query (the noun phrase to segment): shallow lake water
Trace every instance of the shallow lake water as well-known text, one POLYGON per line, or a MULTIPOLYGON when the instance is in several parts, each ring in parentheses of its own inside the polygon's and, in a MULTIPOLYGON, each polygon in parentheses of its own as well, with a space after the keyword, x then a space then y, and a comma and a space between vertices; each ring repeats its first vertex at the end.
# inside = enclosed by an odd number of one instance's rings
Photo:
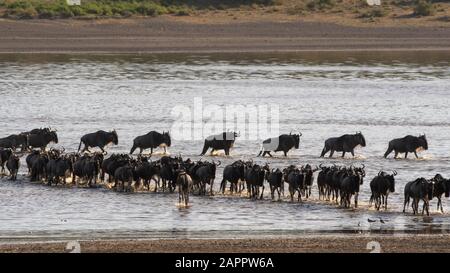
MULTIPOLYGON (((0 137, 40 127, 49 126, 58 130, 59 142, 55 147, 65 147, 67 151, 75 151, 83 134, 95 131, 117 129, 120 145, 108 147, 108 153, 128 152, 135 137, 153 130, 170 130, 178 118, 172 114, 174 106, 193 107, 194 98, 202 98, 203 107, 214 105, 224 108, 230 105, 256 106, 273 104, 279 106, 279 133, 288 133, 292 130, 300 130, 302 134, 299 150, 292 150, 286 159, 279 153, 273 158, 256 158, 262 139, 250 139, 244 133, 236 142, 230 156, 203 156, 204 160, 220 160, 215 186, 218 191, 224 165, 239 159, 249 159, 281 168, 291 164, 365 164, 367 173, 360 195, 360 207, 356 209, 343 209, 326 202, 318 201, 317 188, 313 187, 313 200, 293 204, 286 199, 281 202, 272 202, 267 194, 264 201, 253 201, 243 197, 216 194, 212 197, 192 196, 190 208, 177 208, 178 194, 158 193, 119 193, 104 189, 64 188, 31 184, 25 176, 25 163, 21 167, 19 181, 11 182, 5 178, 0 180, 0 238, 83 237, 171 237, 175 236, 202 237, 272 236, 335 232, 428 233, 441 233, 450 231, 450 214, 437 212, 436 200, 432 200, 432 215, 427 217, 402 214, 403 190, 405 183, 419 177, 430 178, 439 172, 445 177, 450 176, 450 114, 450 54, 442 52, 378 53, 307 52, 293 54, 145 55, 0 55, 0 137), (397 170, 396 191, 389 197, 389 211, 376 212, 368 206, 370 180, 381 170, 397 170), (409 134, 416 135, 426 133, 430 150, 419 152, 420 159, 383 159, 389 140, 409 134), (319 158, 325 138, 362 131, 368 146, 356 149, 356 157, 319 158), (378 221, 369 224, 368 219, 384 219, 384 225, 378 221)), ((173 138, 169 153, 198 160, 204 141, 173 138)), ((446 198, 443 207, 447 212, 450 208, 446 198)))

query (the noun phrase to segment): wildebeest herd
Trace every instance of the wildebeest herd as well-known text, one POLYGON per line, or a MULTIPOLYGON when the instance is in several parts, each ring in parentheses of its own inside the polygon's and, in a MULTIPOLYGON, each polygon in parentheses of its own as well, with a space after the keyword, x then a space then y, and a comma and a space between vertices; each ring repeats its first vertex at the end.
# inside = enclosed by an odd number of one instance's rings
MULTIPOLYGON (((143 150, 164 147, 164 151, 172 145, 169 132, 160 133, 153 131, 145 135, 135 138, 129 154, 108 154, 104 148, 109 144, 118 144, 118 135, 116 131, 99 131, 82 136, 77 152, 66 153, 64 149, 46 148, 51 142, 58 143, 57 132, 49 128, 37 129, 0 139, 0 159, 1 173, 5 174, 5 164, 11 180, 16 180, 20 164, 19 155, 27 154, 25 160, 30 180, 48 185, 67 185, 69 177, 71 185, 93 187, 103 186, 118 191, 150 191, 152 181, 154 184, 153 191, 171 192, 178 191, 180 204, 188 205, 190 194, 205 195, 214 195, 213 186, 220 161, 182 159, 181 155, 173 157, 165 155, 157 160, 151 160, 151 154, 147 156, 142 155, 143 150), (92 152, 88 149, 98 147, 101 151, 92 152), (131 155, 139 148, 139 156, 131 155)), ((316 171, 319 199, 335 203, 345 208, 358 207, 358 198, 366 173, 364 164, 357 166, 339 166, 334 164, 329 166, 291 165, 284 168, 271 168, 269 162, 261 165, 249 160, 238 160, 223 168, 223 178, 220 184, 220 192, 224 194, 229 183, 229 194, 240 194, 246 192, 247 197, 255 200, 264 198, 265 185, 269 186, 271 200, 281 200, 286 184, 290 200, 300 202, 311 197, 316 171)), ((429 213, 430 200, 434 198, 438 199, 437 208, 443 212, 441 196, 450 197, 450 180, 438 174, 431 179, 419 178, 406 184, 404 191, 404 213, 412 198, 411 206, 414 214, 419 213, 419 201, 423 202, 421 213, 429 213)), ((374 204, 376 209, 388 209, 388 195, 395 191, 395 181, 396 171, 389 173, 381 170, 370 182, 371 195, 369 205, 374 204)), ((335 151, 354 155, 354 148, 359 145, 366 146, 365 138, 360 131, 353 135, 346 135, 326 140, 321 157, 330 151, 330 158, 335 151)), ((301 133, 295 135, 291 133, 265 140, 258 156, 272 156, 271 152, 283 151, 285 157, 290 149, 299 147, 301 133)), ((421 149, 429 149, 425 135, 417 137, 410 136, 390 141, 385 157, 394 150, 396 158, 399 153, 415 152, 421 149)), ((224 150, 227 156, 239 134, 235 132, 226 132, 206 138, 201 155, 205 154, 209 148, 216 150, 224 150)))

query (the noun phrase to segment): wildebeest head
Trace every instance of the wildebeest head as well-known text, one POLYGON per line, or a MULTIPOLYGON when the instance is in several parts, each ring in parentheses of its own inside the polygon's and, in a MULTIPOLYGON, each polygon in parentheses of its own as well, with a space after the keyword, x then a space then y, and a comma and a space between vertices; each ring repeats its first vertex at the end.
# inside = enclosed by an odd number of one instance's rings
POLYGON ((114 129, 111 133, 112 139, 111 139, 113 143, 113 144, 118 145, 118 136, 116 131, 114 129))
POLYGON ((169 148, 171 145, 171 138, 169 132, 170 131, 164 132, 163 130, 162 139, 163 137, 163 141, 169 148))
POLYGON ((389 191, 391 192, 395 192, 395 176, 397 175, 397 171, 394 170, 391 175, 386 176, 387 180, 388 178, 389 184, 389 191))
POLYGON ((363 147, 367 146, 366 145, 366 142, 364 137, 362 133, 360 132, 356 132, 355 137, 357 141, 357 143, 363 147))
POLYGON ((56 131, 49 131, 48 133, 50 136, 50 140, 55 143, 57 144, 58 143, 58 139, 56 131))
POLYGON ((428 149, 428 145, 427 140, 425 134, 421 135, 418 137, 420 145, 424 150, 427 150, 428 149))

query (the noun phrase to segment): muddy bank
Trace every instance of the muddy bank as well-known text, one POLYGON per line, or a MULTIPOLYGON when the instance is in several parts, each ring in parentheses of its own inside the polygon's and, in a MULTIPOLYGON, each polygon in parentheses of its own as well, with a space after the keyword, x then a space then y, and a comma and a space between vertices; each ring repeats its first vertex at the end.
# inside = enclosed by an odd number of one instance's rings
MULTIPOLYGON (((310 236, 276 239, 186 239, 172 240, 168 239, 162 240, 100 240, 80 241, 80 252, 137 252, 194 253, 198 252, 213 253, 251 253, 274 252, 279 253, 324 252, 369 252, 368 243, 372 241, 380 242, 381 252, 437 252, 441 253, 450 252, 450 235, 404 235, 398 236, 394 235, 386 236, 349 235, 341 236, 310 236)), ((39 243, 0 244, 0 252, 66 252, 67 242, 43 242, 39 243)))
POLYGON ((80 20, 0 20, 0 52, 7 53, 36 52, 65 53, 142 53, 185 52, 276 52, 313 51, 398 50, 450 50, 450 28, 410 26, 406 27, 362 27, 346 26, 329 23, 297 21, 279 21, 265 20, 217 22, 211 21, 179 20, 169 16, 163 16, 156 18, 143 18, 115 20, 111 19, 86 21, 80 20))

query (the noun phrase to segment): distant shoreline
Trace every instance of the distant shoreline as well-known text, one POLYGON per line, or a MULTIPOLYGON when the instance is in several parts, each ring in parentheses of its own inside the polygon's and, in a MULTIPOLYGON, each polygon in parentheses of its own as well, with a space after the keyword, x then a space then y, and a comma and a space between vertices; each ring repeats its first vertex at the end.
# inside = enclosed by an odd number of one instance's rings
POLYGON ((291 21, 282 22, 266 20, 245 22, 205 23, 184 21, 162 16, 163 17, 113 20, 96 20, 92 21, 70 20, 0 20, 0 54, 7 54, 134 54, 191 53, 255 53, 324 52, 398 51, 450 51, 450 28, 438 27, 356 27, 317 22, 291 21))

